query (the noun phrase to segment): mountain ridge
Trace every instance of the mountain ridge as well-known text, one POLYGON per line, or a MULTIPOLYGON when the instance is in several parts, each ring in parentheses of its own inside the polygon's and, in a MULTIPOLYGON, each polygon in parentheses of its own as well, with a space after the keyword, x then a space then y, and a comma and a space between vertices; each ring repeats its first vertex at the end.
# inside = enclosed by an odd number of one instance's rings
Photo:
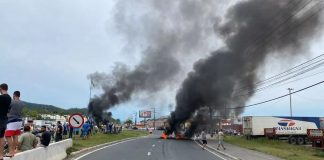
POLYGON ((65 109, 52 105, 45 104, 41 104, 29 102, 23 101, 25 104, 25 110, 32 111, 36 111, 37 113, 44 114, 59 114, 63 115, 77 113, 87 114, 87 108, 78 108, 74 107, 74 108, 65 109))

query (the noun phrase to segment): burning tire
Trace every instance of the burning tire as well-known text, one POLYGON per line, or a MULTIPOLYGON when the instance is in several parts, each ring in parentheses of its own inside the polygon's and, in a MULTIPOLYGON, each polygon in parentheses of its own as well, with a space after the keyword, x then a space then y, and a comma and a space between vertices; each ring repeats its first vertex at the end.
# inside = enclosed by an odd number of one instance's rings
POLYGON ((164 132, 163 132, 160 137, 162 139, 167 139, 168 137, 168 135, 164 132))

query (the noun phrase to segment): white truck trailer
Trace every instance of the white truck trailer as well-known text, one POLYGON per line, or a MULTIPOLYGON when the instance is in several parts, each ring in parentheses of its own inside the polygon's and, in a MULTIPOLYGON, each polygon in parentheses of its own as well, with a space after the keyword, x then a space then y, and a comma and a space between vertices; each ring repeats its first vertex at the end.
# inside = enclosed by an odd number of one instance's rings
POLYGON ((304 144, 308 141, 307 136, 307 129, 324 129, 324 118, 318 117, 295 117, 275 116, 244 116, 243 119, 243 134, 248 137, 256 137, 265 136, 264 129, 267 128, 273 128, 275 133, 276 138, 288 137, 288 143, 295 144, 304 144))

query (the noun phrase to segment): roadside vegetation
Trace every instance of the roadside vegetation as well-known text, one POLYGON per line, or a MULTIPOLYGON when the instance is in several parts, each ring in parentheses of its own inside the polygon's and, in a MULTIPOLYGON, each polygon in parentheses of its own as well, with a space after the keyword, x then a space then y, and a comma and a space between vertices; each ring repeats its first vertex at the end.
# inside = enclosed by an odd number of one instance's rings
POLYGON ((132 130, 123 130, 122 133, 116 134, 108 134, 98 133, 89 137, 89 138, 84 140, 77 136, 73 139, 73 146, 67 150, 67 153, 68 155, 73 152, 78 151, 82 149, 91 147, 102 144, 115 141, 124 139, 128 138, 144 136, 148 134, 146 131, 132 130))
POLYGON ((290 160, 323 160, 324 158, 324 152, 319 150, 317 150, 307 146, 293 145, 287 143, 287 142, 283 141, 273 140, 269 140, 265 138, 258 138, 250 140, 246 140, 245 137, 231 136, 229 136, 225 138, 225 142, 245 148, 261 152, 268 154, 285 159, 290 160))

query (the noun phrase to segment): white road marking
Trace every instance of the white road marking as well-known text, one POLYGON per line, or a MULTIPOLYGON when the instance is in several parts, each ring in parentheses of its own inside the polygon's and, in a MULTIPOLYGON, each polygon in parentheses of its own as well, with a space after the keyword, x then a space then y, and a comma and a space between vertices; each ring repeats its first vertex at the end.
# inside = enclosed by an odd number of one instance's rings
POLYGON ((147 155, 150 156, 151 154, 151 152, 148 152, 147 155))
POLYGON ((153 144, 152 147, 155 147, 155 144, 153 144))
MULTIPOLYGON (((205 150, 218 157, 224 160, 228 160, 227 159, 213 152, 207 148, 205 148, 205 150)), ((195 143, 201 147, 203 146, 201 145, 195 141, 195 143)))
MULTIPOLYGON (((239 160, 239 158, 233 156, 224 152, 218 150, 214 148, 213 148, 215 152, 217 152, 227 156, 228 157, 229 157, 235 160, 239 160)), ((211 146, 210 148, 212 148, 211 146)))
POLYGON ((93 151, 87 153, 81 156, 74 159, 75 160, 79 160, 84 157, 88 155, 103 149, 108 148, 112 146, 113 146, 123 143, 135 140, 138 140, 136 139, 131 139, 129 140, 128 140, 120 142, 110 145, 97 149, 93 151))

